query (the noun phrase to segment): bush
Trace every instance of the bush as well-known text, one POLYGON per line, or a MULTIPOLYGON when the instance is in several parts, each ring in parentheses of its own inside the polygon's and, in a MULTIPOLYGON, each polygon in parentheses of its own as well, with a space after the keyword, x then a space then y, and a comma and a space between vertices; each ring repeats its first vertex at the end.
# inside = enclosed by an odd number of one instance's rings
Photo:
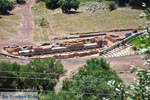
POLYGON ((48 22, 47 22, 46 18, 43 17, 40 21, 39 25, 40 23, 40 26, 48 26, 48 22))
POLYGON ((59 3, 60 6, 62 10, 62 12, 66 12, 64 13, 70 12, 71 9, 77 10, 79 7, 80 1, 78 0, 60 0, 59 3))
POLYGON ((115 2, 114 3, 113 1, 109 3, 109 10, 112 11, 116 9, 117 9, 115 2))
POLYGON ((27 2, 24 0, 16 0, 17 3, 22 4, 27 2))
POLYGON ((60 0, 46 0, 46 2, 45 3, 47 8, 50 9, 55 9, 59 7, 58 1, 60 0))
POLYGON ((6 14, 14 8, 13 3, 9 0, 0 0, 0 14, 6 14))

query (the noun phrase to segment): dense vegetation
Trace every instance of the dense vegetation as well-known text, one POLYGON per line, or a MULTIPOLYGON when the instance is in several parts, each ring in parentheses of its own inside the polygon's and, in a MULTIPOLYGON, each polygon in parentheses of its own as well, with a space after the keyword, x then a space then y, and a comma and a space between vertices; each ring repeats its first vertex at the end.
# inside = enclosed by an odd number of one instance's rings
POLYGON ((17 3, 22 4, 26 2, 26 0, 16 0, 17 3))
MULTIPOLYGON (((71 9, 77 10, 79 7, 80 2, 94 1, 96 0, 86 0, 88 1, 82 0, 46 0, 46 4, 45 2, 47 8, 52 9, 57 9, 55 8, 61 7, 62 11, 65 12, 70 12, 71 9)), ((133 8, 136 7, 142 7, 142 2, 146 3, 149 7, 150 5, 150 1, 146 0, 99 0, 102 1, 109 1, 110 3, 109 2, 109 7, 110 11, 115 10, 116 8, 116 7, 115 3, 119 5, 117 6, 124 6, 129 5, 133 7, 133 8)))
POLYGON ((0 14, 6 14, 10 12, 8 11, 10 11, 14 8, 13 3, 9 0, 0 0, 0 14))
POLYGON ((59 7, 58 1, 60 0, 46 0, 46 2, 45 3, 47 8, 50 9, 55 9, 59 7))
MULTIPOLYGON (((102 58, 98 59, 96 58, 92 58, 94 59, 87 60, 86 65, 83 66, 79 71, 72 79, 68 79, 64 80, 62 89, 58 95, 57 95, 53 92, 49 92, 48 94, 44 92, 41 92, 40 96, 40 100, 52 100, 50 99, 57 100, 94 100, 101 99, 105 97, 109 97, 113 100, 120 100, 120 97, 116 95, 113 95, 113 90, 112 90, 108 87, 107 83, 110 79, 114 79, 118 82, 122 82, 115 72, 113 71, 109 68, 109 64, 102 58)), ((45 90, 54 91, 54 88, 58 79, 59 79, 59 76, 65 73, 65 71, 60 61, 53 58, 49 58, 51 59, 42 60, 38 59, 32 61, 28 64, 23 66, 16 63, 5 62, 1 62, 0 65, 0 76, 1 80, 0 85, 0 91, 5 91, 11 89, 11 91, 15 91, 18 89, 28 89, 28 91, 34 91, 41 90, 39 91, 45 90)))
POLYGON ((45 2, 47 8, 52 9, 57 9, 55 8, 61 7, 62 11, 65 12, 70 12, 71 9, 77 10, 79 7, 80 1, 78 0, 46 0, 46 4, 45 2))
POLYGON ((65 70, 64 70, 62 65, 60 61, 53 58, 49 59, 47 59, 42 61, 42 60, 37 59, 30 62, 29 64, 25 65, 25 66, 14 63, 12 64, 9 62, 1 62, 0 65, 0 76, 1 80, 0 84, 0 88, 16 89, 28 89, 33 91, 34 90, 54 90, 54 86, 56 85, 57 81, 58 80, 60 75, 64 74, 65 70))
POLYGON ((78 0, 59 0, 59 4, 63 12, 70 12, 71 9, 74 9, 76 11, 79 7, 80 1, 78 0))
POLYGON ((86 65, 85 65, 81 68, 80 69, 78 73, 71 79, 67 79, 63 82, 63 86, 62 89, 58 95, 54 94, 55 93, 50 93, 47 95, 41 95, 40 100, 52 100, 50 99, 57 100, 101 100, 105 97, 110 97, 111 99, 112 100, 120 100, 120 96, 114 95, 112 90, 110 90, 109 85, 108 87, 107 82, 111 79, 113 79, 117 81, 117 82, 121 82, 120 78, 118 77, 116 73, 109 68, 109 64, 102 58, 98 59, 96 58, 92 58, 94 59, 87 60, 86 65))

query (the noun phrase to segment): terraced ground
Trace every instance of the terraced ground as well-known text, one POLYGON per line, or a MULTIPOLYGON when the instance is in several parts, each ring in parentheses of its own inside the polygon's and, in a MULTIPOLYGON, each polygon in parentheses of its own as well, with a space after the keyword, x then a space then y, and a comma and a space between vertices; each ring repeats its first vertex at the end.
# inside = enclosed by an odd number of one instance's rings
POLYGON ((145 21, 144 19, 140 19, 139 16, 143 11, 142 10, 132 9, 128 7, 124 8, 119 8, 116 10, 111 12, 107 9, 108 10, 96 10, 96 11, 92 13, 92 12, 87 10, 88 7, 99 4, 100 3, 95 2, 91 1, 93 2, 88 3, 90 2, 81 3, 80 9, 79 9, 77 13, 66 14, 62 13, 61 9, 57 9, 52 11, 45 8, 44 3, 37 4, 33 5, 32 11, 33 11, 35 19, 34 20, 35 25, 34 34, 34 39, 37 40, 47 40, 51 39, 55 37, 60 37, 69 36, 69 33, 75 32, 79 32, 106 31, 112 30, 129 29, 136 29, 140 28, 137 26, 141 25, 139 26, 145 25, 145 21), (42 27, 38 24, 40 23, 42 18, 44 18, 46 19, 48 23, 47 27, 42 27))

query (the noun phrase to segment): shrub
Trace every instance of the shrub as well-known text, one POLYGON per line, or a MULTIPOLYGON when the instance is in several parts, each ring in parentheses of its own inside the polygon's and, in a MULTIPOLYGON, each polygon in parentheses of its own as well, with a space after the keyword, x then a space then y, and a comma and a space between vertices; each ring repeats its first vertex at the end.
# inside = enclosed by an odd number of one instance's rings
POLYGON ((47 18, 42 18, 40 21, 40 26, 47 26, 48 24, 47 20, 45 19, 47 18))
POLYGON ((55 9, 59 7, 58 1, 60 0, 46 0, 46 2, 45 3, 47 8, 50 9, 55 9))
POLYGON ((13 3, 9 0, 0 0, 0 14, 6 14, 14 8, 13 3))
POLYGON ((17 3, 22 4, 27 2, 24 0, 16 0, 17 3))
POLYGON ((59 3, 60 6, 62 10, 62 12, 67 12, 65 13, 70 12, 71 9, 77 10, 79 7, 80 1, 78 0, 60 0, 59 3))
POLYGON ((111 1, 109 4, 109 10, 112 11, 116 9, 117 9, 115 2, 111 1))

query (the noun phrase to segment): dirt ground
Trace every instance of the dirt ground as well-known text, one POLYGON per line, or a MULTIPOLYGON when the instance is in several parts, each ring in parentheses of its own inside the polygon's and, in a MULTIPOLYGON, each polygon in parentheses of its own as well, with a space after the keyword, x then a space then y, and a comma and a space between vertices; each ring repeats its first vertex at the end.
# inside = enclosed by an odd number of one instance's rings
POLYGON ((22 23, 20 23, 21 25, 20 29, 18 30, 20 30, 20 34, 14 38, 13 38, 9 40, 3 41, 5 40, 0 40, 0 48, 5 47, 3 46, 16 45, 29 45, 34 44, 29 40, 31 35, 32 35, 33 25, 33 17, 31 11, 31 9, 30 9, 33 3, 33 2, 34 1, 30 0, 24 5, 20 5, 20 7, 15 9, 11 12, 13 14, 20 15, 24 18, 23 19, 22 23))

